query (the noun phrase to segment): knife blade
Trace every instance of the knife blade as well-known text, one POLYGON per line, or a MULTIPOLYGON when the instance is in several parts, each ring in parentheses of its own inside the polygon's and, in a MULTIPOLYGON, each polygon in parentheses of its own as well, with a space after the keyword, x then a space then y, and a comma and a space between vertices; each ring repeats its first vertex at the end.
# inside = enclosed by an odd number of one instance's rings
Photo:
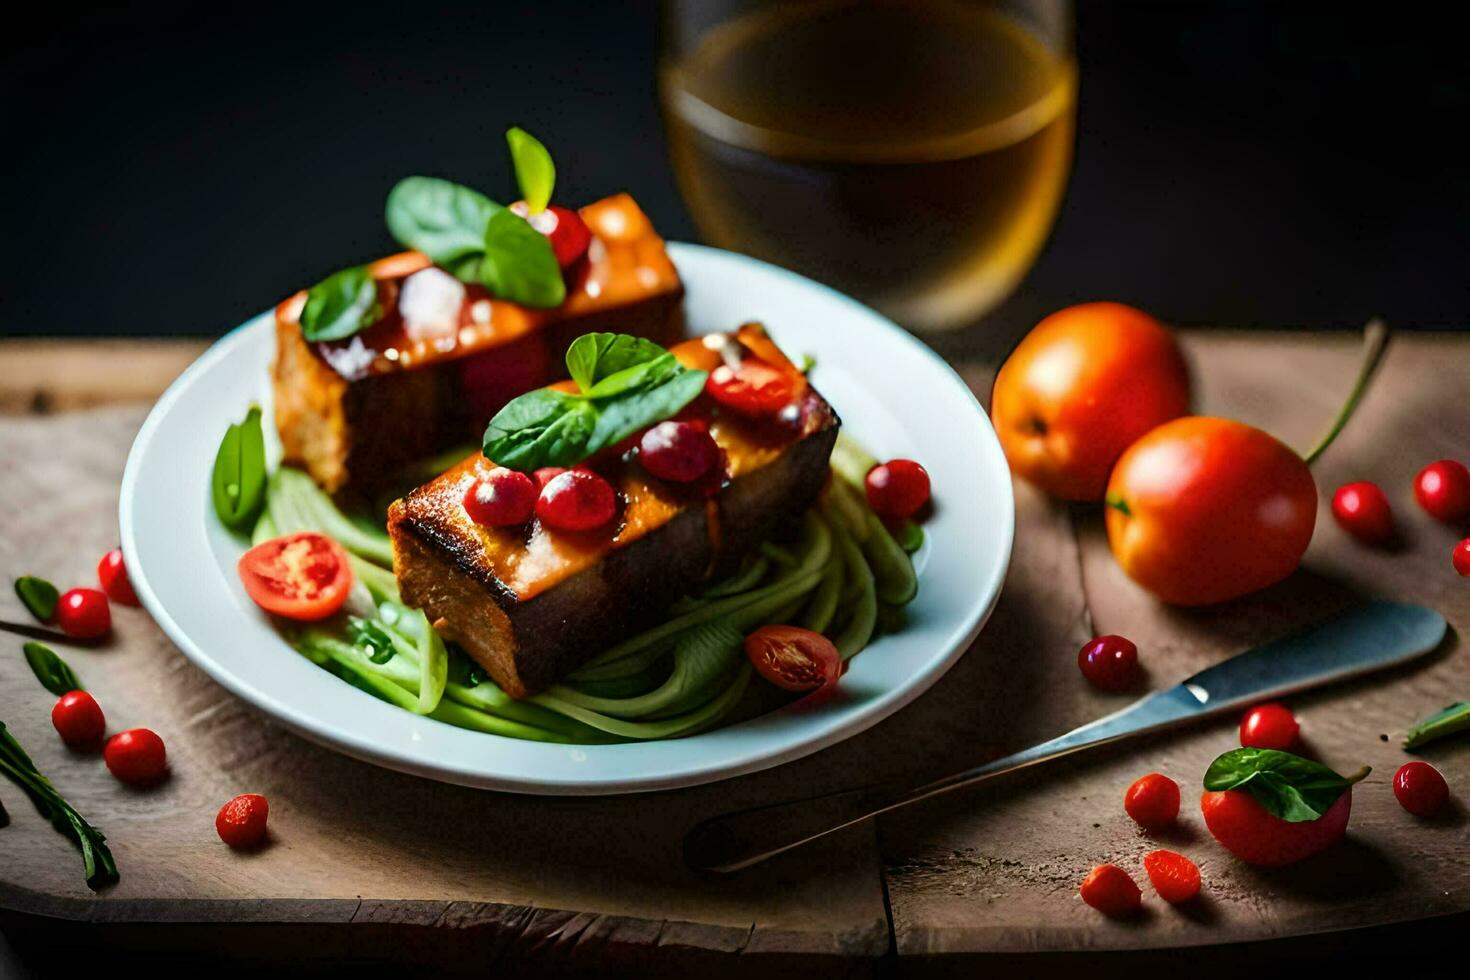
POLYGON ((690 831, 684 842, 684 859, 693 869, 728 874, 877 815, 1025 767, 1137 735, 1155 732, 1250 704, 1399 665, 1432 651, 1443 639, 1447 625, 1442 615, 1425 607, 1405 603, 1372 602, 1301 633, 1248 650, 1197 673, 1173 687, 1149 695, 1120 710, 1044 743, 918 787, 879 785, 733 812, 704 821, 690 831))

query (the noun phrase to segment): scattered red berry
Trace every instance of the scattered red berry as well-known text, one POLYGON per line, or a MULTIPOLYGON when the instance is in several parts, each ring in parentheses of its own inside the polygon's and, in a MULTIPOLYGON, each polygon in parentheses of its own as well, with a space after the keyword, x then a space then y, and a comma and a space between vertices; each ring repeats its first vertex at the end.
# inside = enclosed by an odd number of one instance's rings
POLYGON ((99 705, 91 695, 78 689, 62 695, 52 709, 51 717, 54 726, 64 743, 75 749, 93 748, 101 743, 105 732, 105 717, 99 705))
POLYGON ((111 601, 130 606, 141 605, 128 577, 121 548, 114 548, 105 554, 100 561, 97 569, 99 581, 103 590, 111 601))
POLYGON ((931 488, 929 476, 923 466, 913 460, 896 459, 875 466, 868 473, 865 480, 866 492, 870 507, 880 516, 892 519, 907 519, 922 508, 930 499, 931 488))
POLYGON ((1137 673, 1137 649, 1134 643, 1119 635, 1104 635, 1091 640, 1080 649, 1078 656, 1078 665, 1085 678, 1096 687, 1110 691, 1120 691, 1128 688, 1134 683, 1137 673))
POLYGON ((1268 703, 1252 707, 1242 719, 1240 725, 1240 742, 1243 747, 1266 749, 1287 750, 1296 742, 1300 731, 1299 724, 1290 710, 1277 703, 1268 703))
POLYGON ((692 482, 707 474, 720 460, 720 448, 708 431, 691 423, 669 420, 653 426, 644 432, 639 442, 639 461, 648 472, 661 479, 682 483, 692 482))
POLYGON ((163 741, 156 733, 144 728, 136 728, 121 732, 112 736, 106 743, 103 750, 104 762, 115 777, 126 784, 137 786, 152 785, 162 779, 167 770, 166 753, 163 741))
POLYGON ((1153 886, 1160 897, 1171 904, 1180 904, 1191 900, 1198 894, 1201 884, 1201 877, 1197 866, 1184 855, 1166 850, 1156 850, 1147 854, 1143 859, 1145 869, 1153 886))
POLYGON ((524 201, 519 201, 511 205, 511 210, 525 219, 539 232, 548 238, 560 267, 565 270, 579 260, 587 251, 590 245, 591 232, 577 211, 550 204, 542 211, 532 215, 524 201))
POLYGON ((1456 545, 1452 553, 1452 564, 1459 575, 1470 578, 1470 538, 1465 538, 1456 545))
POLYGON ((258 794, 242 794, 227 802, 218 812, 215 823, 217 833, 226 844, 235 849, 249 849, 257 846, 265 839, 269 808, 267 798, 258 794))
POLYGON ((494 527, 520 525, 530 520, 534 513, 538 494, 538 487, 531 477, 523 473, 503 467, 496 467, 475 480, 467 489, 463 499, 464 508, 476 523, 494 527))
POLYGON ((1376 484, 1369 482, 1354 482, 1340 487, 1334 495, 1332 503, 1333 514, 1341 527, 1356 538, 1369 543, 1381 544, 1389 540, 1393 533, 1393 521, 1391 507, 1385 494, 1376 484))
POLYGON ((535 513, 545 525, 559 530, 574 531, 586 531, 602 526, 612 519, 616 510, 616 498, 612 487, 605 479, 590 471, 574 469, 558 475, 547 482, 535 503, 535 513))
POLYGON ((566 468, 549 466, 536 469, 532 475, 539 491, 551 480, 562 473, 566 472, 566 468))
POLYGON ((1177 818, 1180 807, 1180 790, 1175 780, 1156 772, 1141 777, 1131 785, 1125 795, 1124 806, 1129 816, 1140 825, 1148 829, 1162 829, 1174 823, 1177 818))
POLYGON ((99 590, 88 588, 74 588, 62 594, 57 604, 56 619, 59 626, 68 636, 86 639, 97 638, 105 635, 111 630, 111 618, 107 597, 99 590))
POLYGON ((1289 822, 1272 815, 1248 792, 1243 790, 1205 791, 1201 798, 1201 808, 1207 827, 1218 842, 1239 859, 1251 864, 1276 866, 1294 863, 1323 851, 1344 835, 1350 817, 1352 793, 1350 788, 1316 821, 1289 822))
POLYGON ((1470 469, 1456 460, 1443 459, 1427 465, 1416 477, 1414 487, 1416 499, 1422 508, 1432 516, 1443 522, 1454 522, 1470 516, 1470 469))
POLYGON ((1080 894, 1086 904, 1111 917, 1122 917, 1136 912, 1141 904, 1141 891, 1127 872, 1113 864, 1103 864, 1093 868, 1080 887, 1080 894))
POLYGON ((1434 817, 1448 802, 1449 790, 1445 779, 1435 767, 1423 761, 1412 761, 1400 767, 1393 778, 1393 793, 1404 809, 1420 817, 1434 817))

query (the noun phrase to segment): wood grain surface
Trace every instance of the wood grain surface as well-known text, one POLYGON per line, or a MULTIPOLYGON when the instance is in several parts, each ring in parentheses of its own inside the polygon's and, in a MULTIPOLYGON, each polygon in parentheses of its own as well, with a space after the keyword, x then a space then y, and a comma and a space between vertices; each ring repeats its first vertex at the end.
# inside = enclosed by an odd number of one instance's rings
MULTIPOLYGON (((1459 635, 1470 626, 1470 586, 1450 570, 1448 549, 1465 531, 1434 524, 1412 505, 1409 482, 1420 464, 1445 455, 1470 460, 1470 404, 1463 395, 1470 345, 1454 337, 1401 336, 1358 417, 1316 470, 1324 502, 1306 567, 1283 586, 1206 612, 1164 609, 1133 586, 1112 562, 1096 511, 1057 504, 1017 486, 1017 548, 1004 595, 985 633, 947 676, 913 705, 868 732, 799 762, 713 786, 631 798, 539 799, 461 789, 388 772, 340 756, 283 731, 190 666, 140 610, 116 609, 115 641, 97 648, 59 647, 108 710, 110 728, 152 726, 168 741, 173 777, 146 793, 119 786, 95 758, 63 749, 48 722, 50 699, 19 657, 20 638, 0 633, 0 715, 66 796, 110 836, 123 881, 95 896, 82 883, 78 856, 5 781, 0 788, 12 825, 0 830, 0 907, 97 923, 395 924, 476 934, 485 946, 575 964, 689 953, 868 959, 892 950, 901 956, 1220 944, 1384 923, 1470 909, 1470 838, 1462 790, 1448 818, 1420 822, 1397 807, 1387 781, 1405 757, 1397 737, 1414 719, 1470 693, 1470 670, 1459 635), (1095 632, 1121 632, 1138 641, 1150 689, 1165 686, 1231 653, 1324 617, 1366 595, 1408 599, 1438 607, 1453 623, 1449 642, 1425 665, 1294 700, 1311 752, 1342 769, 1370 763, 1376 771, 1356 792, 1350 840, 1298 869, 1261 873, 1234 862, 1207 837, 1193 802, 1205 764, 1235 743, 1234 718, 1097 752, 914 807, 730 879, 702 879, 684 869, 677 853, 684 829, 714 812, 892 778, 922 779, 971 766, 1117 709, 1128 699, 1091 691, 1075 670, 1076 647, 1095 632), (1131 923, 1108 922, 1081 904, 1075 888, 1092 864, 1113 859, 1142 878, 1139 857, 1157 845, 1185 851, 1203 867, 1205 896, 1190 909, 1169 908, 1146 891, 1145 914, 1131 923), (1405 535, 1397 547, 1379 552, 1350 543, 1329 518, 1326 495, 1341 481, 1374 478, 1388 489, 1405 535), (1170 774, 1186 789, 1182 826, 1158 839, 1141 834, 1122 812, 1121 794, 1134 777, 1152 769, 1170 774), (224 799, 247 790, 271 797, 272 843, 258 854, 233 854, 215 838, 212 816, 224 799)), ((146 405, 125 404, 46 417, 0 416, 0 494, 19 508, 0 534, 0 574, 43 574, 61 583, 89 583, 97 556, 116 542, 116 480, 146 405)), ((1202 410, 1241 417, 1304 447, 1324 424, 1352 376, 1358 341, 1350 336, 1190 334, 1202 410)), ((105 387, 60 399, 1 370, 0 403, 13 409, 112 401, 105 387)), ((1454 787, 1470 786, 1470 739, 1426 749, 1454 787)), ((52 376, 70 375, 58 362, 98 356, 65 344, 49 353, 52 376)), ((984 367, 961 367, 984 401, 991 377, 984 367)), ((12 364, 12 345, 0 343, 0 363, 12 364)))

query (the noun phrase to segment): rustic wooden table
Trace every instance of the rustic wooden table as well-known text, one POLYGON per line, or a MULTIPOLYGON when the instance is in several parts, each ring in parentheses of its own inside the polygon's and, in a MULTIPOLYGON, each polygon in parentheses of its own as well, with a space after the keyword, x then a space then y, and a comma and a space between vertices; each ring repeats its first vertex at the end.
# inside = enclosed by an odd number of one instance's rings
MULTIPOLYGON (((1451 740, 1424 751, 1460 793, 1449 818, 1421 822, 1397 807, 1388 780, 1404 759, 1397 736, 1416 719, 1470 692, 1470 667, 1460 637, 1470 625, 1470 585, 1450 570, 1449 548, 1466 531, 1435 524, 1412 504, 1409 481, 1422 463, 1445 456, 1470 459, 1470 338, 1400 335, 1358 416, 1316 471, 1324 502, 1306 567, 1278 588, 1201 612, 1163 608, 1133 586, 1112 563, 1096 509, 1058 505, 1018 485, 1016 549, 1004 595, 985 633, 942 681, 912 706, 866 733, 799 762, 713 786, 630 798, 542 799, 474 791, 420 780, 352 761, 285 732, 192 668, 140 610, 119 609, 111 645, 64 652, 108 707, 111 726, 147 724, 169 745, 173 777, 153 792, 130 791, 104 775, 97 758, 71 756, 50 731, 47 696, 30 677, 13 636, 0 654, 0 715, 68 798, 110 835, 122 883, 95 896, 82 883, 77 857, 6 782, 0 788, 13 822, 0 833, 0 904, 16 936, 43 935, 79 922, 109 948, 183 947, 299 961, 410 956, 448 966, 496 962, 717 970, 732 963, 847 973, 912 958, 941 967, 968 953, 1023 969, 1083 950, 1152 950, 1155 964, 1183 948, 1324 933, 1459 913, 1470 908, 1469 741, 1451 740), (1422 665, 1294 700, 1310 750, 1339 768, 1375 767, 1356 795, 1349 841, 1291 871, 1259 872, 1233 861, 1209 839, 1190 800, 1207 761, 1236 743, 1233 718, 1097 752, 914 807, 730 879, 701 879, 680 863, 681 834, 698 819, 732 808, 896 777, 919 780, 980 763, 1116 709, 1128 699, 1090 690, 1075 672, 1075 649, 1093 633, 1122 632, 1137 640, 1154 689, 1232 653, 1329 615, 1367 596, 1408 599, 1441 609, 1453 626, 1444 648, 1422 665), (1149 900, 1136 922, 1109 922, 1081 904, 1075 887, 1092 865, 1108 859, 1138 870, 1140 855, 1161 843, 1193 855, 1205 874, 1204 898, 1188 910, 1149 900), (1360 477, 1380 481, 1393 499, 1404 540, 1386 551, 1354 545, 1327 517, 1330 488, 1360 477), (1157 840, 1140 832, 1122 812, 1121 793, 1136 775, 1155 769, 1173 775, 1187 791, 1181 827, 1157 840), (260 853, 236 855, 217 842, 211 822, 220 802, 244 790, 270 795, 273 842, 260 853)), ((116 481, 148 400, 204 346, 199 343, 5 342, 0 350, 0 495, 13 510, 0 535, 0 573, 88 582, 96 557, 116 541, 116 481)), ((1202 411, 1237 416, 1306 446, 1343 395, 1358 357, 1354 335, 1189 333, 1202 411)), ((962 363, 964 377, 986 401, 991 370, 962 363)), ((1088 966, 1131 961, 1122 953, 1088 966)))

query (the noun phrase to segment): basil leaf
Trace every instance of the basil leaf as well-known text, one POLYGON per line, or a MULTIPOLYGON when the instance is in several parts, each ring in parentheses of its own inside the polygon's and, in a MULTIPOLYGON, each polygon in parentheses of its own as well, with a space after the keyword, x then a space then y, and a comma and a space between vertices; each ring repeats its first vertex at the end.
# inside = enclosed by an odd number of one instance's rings
POLYGON ((217 516, 231 530, 243 530, 252 525, 265 500, 266 481, 264 441, 260 407, 252 405, 243 422, 229 426, 217 452, 211 480, 212 499, 217 516))
POLYGON ((1348 788, 1367 774, 1366 768, 1352 777, 1343 777, 1323 764, 1278 750, 1251 748, 1240 748, 1221 755, 1210 766, 1204 776, 1204 788, 1211 791, 1246 790, 1269 812, 1287 822, 1308 822, 1320 818, 1348 788))
POLYGON ((689 370, 681 368, 678 373, 651 387, 632 393, 630 397, 618 398, 598 403, 599 410, 596 427, 587 443, 587 453, 590 455, 625 439, 648 426, 673 416, 702 392, 707 380, 707 372, 689 370))
POLYGON ((39 682, 49 691, 59 697, 71 691, 85 690, 69 666, 51 649, 38 642, 25 642, 22 647, 25 658, 39 682))
POLYGON ((512 127, 506 134, 517 182, 523 199, 532 214, 543 211, 549 202, 553 191, 556 172, 550 154, 542 143, 519 127, 512 127))
POLYGON ((14 582, 14 588, 18 598, 31 614, 40 622, 48 623, 54 620, 59 597, 59 592, 56 586, 47 580, 32 576, 20 576, 14 582))
POLYGON ((587 443, 597 423, 597 412, 593 405, 580 397, 549 389, 540 389, 514 399, 493 417, 484 435, 483 450, 485 456, 500 465, 526 472, 545 466, 571 467, 592 453, 587 443))
POLYGON ((569 375, 585 393, 592 394, 589 390, 603 380, 632 368, 672 356, 660 346, 643 338, 611 333, 591 333, 577 338, 568 349, 566 359, 569 375))
POLYGON ((560 267, 549 240, 518 215, 508 210, 499 210, 491 216, 483 237, 484 256, 478 269, 479 279, 496 297, 531 307, 548 308, 560 305, 565 298, 566 290, 560 267))
POLYGON ((479 259, 484 250, 486 230, 493 215, 503 210, 502 206, 470 188, 442 179, 418 176, 411 176, 400 181, 389 193, 385 210, 386 223, 394 239, 406 247, 420 251, 464 281, 476 281, 479 259))
POLYGON ((353 335, 380 319, 382 311, 377 301, 376 284, 367 266, 361 265, 338 271, 311 288, 301 315, 301 329, 306 340, 313 342, 341 340, 353 335))
POLYGON ((72 840, 80 850, 87 884, 94 889, 119 881, 119 874, 115 862, 105 842, 105 835, 88 823, 56 790, 10 733, 4 723, 0 721, 0 772, 17 785, 31 800, 42 817, 48 820, 57 831, 72 840))
POLYGON ((1402 745, 1406 749, 1413 750, 1438 739, 1464 731, 1470 731, 1470 702, 1457 702, 1415 724, 1408 732, 1402 745))

